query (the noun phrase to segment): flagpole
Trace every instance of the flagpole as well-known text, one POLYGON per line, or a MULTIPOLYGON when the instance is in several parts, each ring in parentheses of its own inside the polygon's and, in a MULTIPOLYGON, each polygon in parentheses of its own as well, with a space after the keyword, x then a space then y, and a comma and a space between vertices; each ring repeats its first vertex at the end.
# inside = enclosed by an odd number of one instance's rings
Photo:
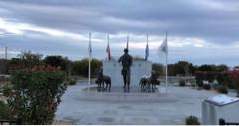
MULTIPOLYGON (((167 88, 168 88, 168 49, 166 54, 166 71, 165 71, 166 72, 166 78, 165 79, 166 79, 166 93, 167 93, 167 88)), ((169 43, 167 42, 167 32, 166 32, 166 43, 169 43)), ((168 45, 167 45, 168 46, 168 45)), ((167 47, 168 48, 168 47, 167 47)))
POLYGON ((107 34, 107 50, 108 60, 112 59, 111 58, 110 54, 109 41, 109 34, 107 34))
POLYGON ((88 62, 89 60, 89 64, 88 67, 89 65, 88 70, 88 83, 90 87, 91 81, 91 33, 89 33, 89 48, 88 49, 89 53, 89 57, 88 62))
MULTIPOLYGON (((147 70, 146 67, 146 62, 148 59, 148 53, 147 55, 148 51, 147 53, 148 49, 147 51, 148 45, 148 32, 147 35, 147 41, 146 39, 147 43, 146 46, 146 50, 145 54, 146 52, 145 57, 145 61, 146 59, 145 64, 145 76, 147 74, 146 71, 147 70)), ((151 73, 150 72, 150 74, 151 74, 151 73)))
POLYGON ((129 46, 129 35, 127 35, 127 43, 126 47, 128 50, 129 46))

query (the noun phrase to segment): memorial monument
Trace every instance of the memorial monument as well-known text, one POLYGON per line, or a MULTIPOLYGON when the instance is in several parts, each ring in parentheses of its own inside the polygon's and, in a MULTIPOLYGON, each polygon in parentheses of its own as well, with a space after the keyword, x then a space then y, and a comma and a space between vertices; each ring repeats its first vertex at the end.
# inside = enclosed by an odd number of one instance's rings
MULTIPOLYGON (((130 87, 133 88, 139 88, 139 84, 140 80, 143 76, 150 76, 152 71, 152 64, 150 61, 142 60, 139 59, 135 60, 133 58, 132 66, 131 64, 130 71, 130 87)), ((121 75, 122 70, 122 66, 116 59, 112 57, 111 60, 104 60, 103 63, 103 73, 111 78, 112 86, 113 87, 122 87, 124 83, 123 80, 122 73, 121 75)))
POLYGON ((130 68, 132 65, 133 60, 132 55, 131 57, 128 53, 128 49, 126 49, 128 48, 124 49, 124 54, 119 58, 118 62, 121 63, 122 63, 122 68, 121 73, 123 77, 124 85, 123 87, 126 91, 126 89, 129 90, 130 88, 130 68))

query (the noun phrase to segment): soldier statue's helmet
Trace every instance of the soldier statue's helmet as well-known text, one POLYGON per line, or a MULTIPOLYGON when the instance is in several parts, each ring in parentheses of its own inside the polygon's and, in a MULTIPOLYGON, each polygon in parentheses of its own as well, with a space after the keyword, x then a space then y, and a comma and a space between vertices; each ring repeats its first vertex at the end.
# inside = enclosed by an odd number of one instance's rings
POLYGON ((128 49, 126 47, 124 50, 125 53, 128 53, 128 49))

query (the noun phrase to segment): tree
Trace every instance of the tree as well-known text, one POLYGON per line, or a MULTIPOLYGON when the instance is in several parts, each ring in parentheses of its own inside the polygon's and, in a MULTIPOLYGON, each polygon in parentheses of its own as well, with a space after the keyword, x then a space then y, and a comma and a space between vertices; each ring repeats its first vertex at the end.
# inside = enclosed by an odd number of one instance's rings
POLYGON ((235 69, 233 70, 228 72, 228 74, 233 84, 237 90, 237 95, 239 98, 239 70, 235 69))
POLYGON ((202 65, 197 68, 197 71, 205 71, 209 72, 207 71, 216 72, 223 72, 228 70, 228 67, 227 66, 222 64, 223 65, 208 65, 204 64, 206 65, 202 65))
POLYGON ((19 55, 18 54, 18 58, 13 58, 8 62, 9 70, 10 72, 14 72, 16 70, 21 70, 31 68, 37 65, 42 65, 43 63, 41 57, 42 59, 42 55, 38 54, 31 53, 30 51, 28 52, 24 52, 19 55))
POLYGON ((11 76, 11 84, 13 85, 12 89, 9 94, 8 99, 8 103, 13 117, 16 117, 17 120, 23 124, 31 124, 37 125, 52 124, 54 117, 54 113, 56 112, 57 106, 61 101, 60 99, 64 92, 66 88, 66 84, 64 83, 65 77, 64 73, 53 67, 49 66, 36 66, 32 68, 27 70, 22 70, 14 72, 11 76))
POLYGON ((63 69, 65 71, 66 70, 69 63, 70 62, 66 57, 64 58, 61 56, 46 56, 43 61, 45 61, 43 62, 54 67, 60 67, 62 71, 63 69))
MULTIPOLYGON (((83 60, 73 62, 72 65, 73 63, 73 67, 72 71, 74 75, 78 75, 86 77, 88 77, 88 69, 89 63, 88 59, 81 59, 83 60)), ((92 59, 91 64, 91 71, 92 77, 96 76, 96 75, 98 71, 102 66, 102 62, 96 59, 92 59)))
POLYGON ((178 75, 182 75, 187 76, 193 73, 195 69, 194 68, 192 64, 193 63, 190 63, 186 61, 180 61, 174 64, 169 64, 168 67, 169 71, 169 75, 174 76, 178 75))
POLYGON ((37 54, 31 53, 29 50, 28 52, 24 52, 21 54, 19 56, 22 62, 21 63, 23 64, 20 64, 24 66, 23 67, 27 68, 31 68, 37 65, 41 65, 42 63, 42 59, 41 61, 42 56, 41 54, 37 54))
POLYGON ((16 118, 17 120, 23 124, 51 124, 54 118, 54 114, 57 108, 57 106, 61 101, 60 99, 66 89, 65 77, 65 73, 59 69, 53 66, 45 65, 41 59, 42 55, 36 54, 32 54, 31 52, 27 52, 20 55, 19 54, 19 58, 13 58, 9 63, 13 69, 11 73, 11 90, 7 90, 10 92, 5 92, 5 94, 8 94, 8 104, 12 117, 16 118))
POLYGON ((164 68, 162 64, 158 64, 154 63, 152 66, 153 71, 155 71, 158 76, 161 75, 165 74, 163 73, 164 69, 163 71, 164 68))

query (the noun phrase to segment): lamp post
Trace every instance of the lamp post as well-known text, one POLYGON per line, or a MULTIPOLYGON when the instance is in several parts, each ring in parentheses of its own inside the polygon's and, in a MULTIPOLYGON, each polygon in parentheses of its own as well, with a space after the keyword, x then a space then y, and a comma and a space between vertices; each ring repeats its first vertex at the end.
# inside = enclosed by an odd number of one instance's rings
MULTIPOLYGON (((5 60, 9 59, 8 58, 8 49, 7 45, 3 45, 5 46, 5 60)), ((0 37, 5 36, 3 37, 11 35, 16 35, 12 33, 2 33, 1 32, 0 37)))

